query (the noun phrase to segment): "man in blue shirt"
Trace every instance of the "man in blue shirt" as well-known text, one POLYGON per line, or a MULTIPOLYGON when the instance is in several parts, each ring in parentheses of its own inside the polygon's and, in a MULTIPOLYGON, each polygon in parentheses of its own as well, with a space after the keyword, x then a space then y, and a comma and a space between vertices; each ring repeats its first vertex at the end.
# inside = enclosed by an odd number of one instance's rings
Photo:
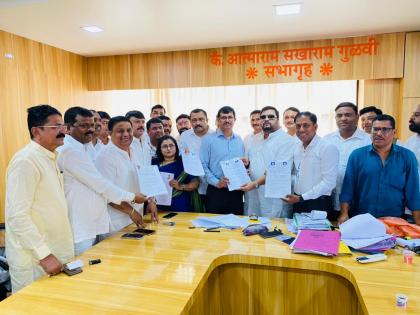
POLYGON ((224 176, 220 162, 236 158, 242 158, 245 154, 244 144, 240 136, 233 133, 233 127, 236 119, 234 109, 228 106, 224 106, 217 112, 217 123, 219 128, 216 132, 204 136, 202 142, 200 150, 200 157, 205 172, 205 176, 208 184, 206 195, 206 208, 208 212, 224 214, 232 213, 237 214, 243 214, 243 192, 239 190, 229 191, 228 188, 229 179, 224 176))
POLYGON ((405 206, 412 210, 415 223, 420 226, 420 204, 419 177, 417 169, 417 161, 414 154, 409 150, 392 143, 395 136, 395 121, 393 117, 388 115, 379 115, 373 120, 372 135, 372 144, 355 150, 350 156, 345 175, 342 191, 340 196, 341 210, 338 222, 342 223, 352 216, 368 212, 376 217, 392 216, 401 217, 404 213, 405 206))

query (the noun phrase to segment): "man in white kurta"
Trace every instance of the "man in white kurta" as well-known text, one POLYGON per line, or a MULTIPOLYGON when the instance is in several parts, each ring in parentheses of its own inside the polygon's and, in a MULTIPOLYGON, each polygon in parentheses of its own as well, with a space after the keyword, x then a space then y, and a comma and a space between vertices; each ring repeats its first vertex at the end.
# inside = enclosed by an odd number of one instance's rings
MULTIPOLYGON (((264 136, 260 138, 255 138, 251 144, 248 152, 248 156, 250 163, 250 178, 254 181, 264 175, 271 161, 286 161, 292 166, 294 148, 297 143, 296 139, 290 136, 280 129, 279 120, 279 113, 274 107, 264 107, 261 112, 261 122, 264 136)), ((265 198, 265 185, 261 185, 256 189, 249 192, 250 193, 255 192, 256 194, 250 196, 247 210, 248 214, 255 213, 260 216, 273 218, 278 217, 290 217, 289 211, 290 207, 278 198, 265 198)))
POLYGON ((64 145, 59 148, 58 164, 64 175, 64 185, 65 193, 69 210, 69 216, 72 227, 74 239, 75 254, 78 255, 87 250, 96 243, 96 237, 110 232, 110 220, 107 208, 108 201, 119 204, 124 201, 129 203, 135 198, 135 194, 121 189, 105 178, 100 174, 91 160, 86 149, 86 144, 90 144, 92 135, 94 128, 94 123, 92 115, 89 110, 79 107, 72 107, 65 112, 65 123, 70 127, 70 134, 65 137, 64 145))
MULTIPOLYGON (((127 118, 120 116, 112 118, 109 123, 109 127, 111 132, 111 141, 98 155, 96 161, 97 168, 104 177, 116 184, 123 190, 140 192, 138 173, 141 166, 140 162, 133 153, 131 146, 133 136, 132 131, 131 123, 127 118)), ((129 207, 130 211, 126 212, 122 211, 113 203, 109 203, 108 208, 111 224, 111 232, 117 231, 132 223, 136 217, 140 218, 143 214, 143 204, 133 203, 124 205, 129 207)), ((157 221, 156 212, 152 212, 152 217, 157 221)), ((153 206, 151 200, 149 200, 149 206, 153 206)), ((154 206, 153 211, 157 210, 154 206)))
POLYGON ((339 164, 337 180, 333 201, 335 210, 337 211, 337 216, 340 209, 339 196, 341 192, 343 182, 348 160, 351 153, 356 149, 371 144, 371 137, 366 133, 357 127, 359 117, 358 114, 357 107, 353 104, 349 102, 345 102, 338 105, 335 110, 335 117, 338 130, 325 136, 323 139, 327 142, 334 145, 339 150, 339 164))
POLYGON ((133 153, 139 160, 141 166, 147 166, 151 165, 151 153, 149 143, 149 139, 147 135, 144 131, 145 131, 145 118, 142 112, 133 110, 135 111, 130 111, 126 113, 125 117, 129 119, 132 124, 133 130, 133 140, 131 146, 133 153))
POLYGON ((58 111, 47 104, 28 109, 28 124, 31 131, 32 141, 14 155, 9 164, 6 177, 6 253, 9 264, 13 293, 28 285, 36 279, 46 274, 54 275, 62 271, 62 264, 70 261, 74 255, 73 248, 73 240, 63 186, 63 179, 56 162, 57 154, 55 149, 62 144, 66 128, 58 111))

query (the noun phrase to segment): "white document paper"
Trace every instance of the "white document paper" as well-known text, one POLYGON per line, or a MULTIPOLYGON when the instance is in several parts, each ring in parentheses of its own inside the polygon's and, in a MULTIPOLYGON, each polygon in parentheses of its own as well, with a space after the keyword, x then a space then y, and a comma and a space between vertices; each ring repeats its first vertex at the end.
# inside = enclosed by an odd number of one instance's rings
POLYGON ((169 181, 170 181, 175 178, 173 173, 164 172, 160 172, 160 174, 165 185, 166 189, 168 193, 156 196, 156 200, 158 205, 162 205, 169 206, 171 205, 173 188, 169 185, 169 181))
POLYGON ((182 150, 182 160, 185 173, 195 176, 201 176, 205 175, 204 169, 203 169, 201 161, 198 155, 192 152, 190 152, 186 153, 185 150, 182 150))
POLYGON ((139 173, 139 182, 141 193, 149 197, 156 196, 168 193, 164 181, 163 181, 158 168, 155 164, 152 166, 145 166, 140 168, 139 173))
POLYGON ((268 166, 265 187, 265 191, 264 198, 282 198, 291 193, 291 163, 284 161, 271 161, 268 166))
POLYGON ((248 174, 242 161, 238 158, 233 158, 233 159, 220 162, 225 178, 226 176, 229 180, 229 184, 228 187, 229 191, 237 190, 243 185, 250 182, 251 180, 248 174))

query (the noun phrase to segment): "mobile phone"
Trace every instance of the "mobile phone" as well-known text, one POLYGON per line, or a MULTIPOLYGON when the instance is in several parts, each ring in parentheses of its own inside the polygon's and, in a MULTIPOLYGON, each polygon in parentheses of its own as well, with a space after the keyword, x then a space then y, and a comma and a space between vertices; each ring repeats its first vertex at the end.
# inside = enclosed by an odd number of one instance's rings
POLYGON ((368 263, 380 261, 388 259, 386 258, 388 257, 384 254, 374 254, 372 255, 362 256, 356 257, 356 261, 360 263, 368 263))
POLYGON ((144 236, 143 234, 135 233, 126 233, 122 235, 121 238, 126 239, 140 239, 144 236))
POLYGON ((69 276, 72 276, 82 272, 83 270, 82 271, 81 267, 77 267, 79 268, 72 269, 72 270, 65 268, 63 270, 64 273, 69 276))
POLYGON ((149 235, 155 233, 155 230, 153 230, 140 228, 135 230, 134 229, 133 233, 137 233, 144 236, 145 235, 149 235))
POLYGON ((179 213, 173 212, 171 212, 163 216, 163 218, 168 219, 173 217, 177 215, 179 213))

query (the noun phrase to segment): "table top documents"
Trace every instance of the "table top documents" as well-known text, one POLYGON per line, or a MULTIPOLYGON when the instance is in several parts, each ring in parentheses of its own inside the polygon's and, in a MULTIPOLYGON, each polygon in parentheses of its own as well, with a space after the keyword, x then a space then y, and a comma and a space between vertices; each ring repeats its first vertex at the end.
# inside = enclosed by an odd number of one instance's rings
MULTIPOLYGON (((257 235, 247 237, 243 236, 240 229, 231 230, 223 229, 218 233, 206 233, 201 229, 191 228, 193 219, 207 214, 180 213, 169 220, 176 222, 175 226, 163 225, 164 219, 159 223, 148 223, 148 228, 155 229, 156 233, 137 240, 120 239, 123 232, 134 231, 134 226, 127 227, 78 257, 84 262, 83 272, 72 277, 62 274, 50 278, 46 277, 42 278, 0 303, 0 314, 58 314, 62 315, 71 314, 181 314, 195 296, 197 290, 216 267, 228 263, 255 264, 299 269, 314 272, 329 272, 345 278, 352 283, 361 302, 369 314, 420 314, 420 257, 414 257, 413 265, 403 264, 403 257, 392 250, 387 252, 389 260, 365 265, 359 264, 354 260, 356 255, 327 257, 308 254, 294 254, 287 245, 274 238, 264 239, 257 235), (395 296, 398 293, 406 294, 409 299, 406 310, 398 309, 395 305, 395 296), (89 265, 89 259, 101 259, 101 264, 89 265)), ((286 231, 284 220, 272 220, 272 225, 286 231)))

